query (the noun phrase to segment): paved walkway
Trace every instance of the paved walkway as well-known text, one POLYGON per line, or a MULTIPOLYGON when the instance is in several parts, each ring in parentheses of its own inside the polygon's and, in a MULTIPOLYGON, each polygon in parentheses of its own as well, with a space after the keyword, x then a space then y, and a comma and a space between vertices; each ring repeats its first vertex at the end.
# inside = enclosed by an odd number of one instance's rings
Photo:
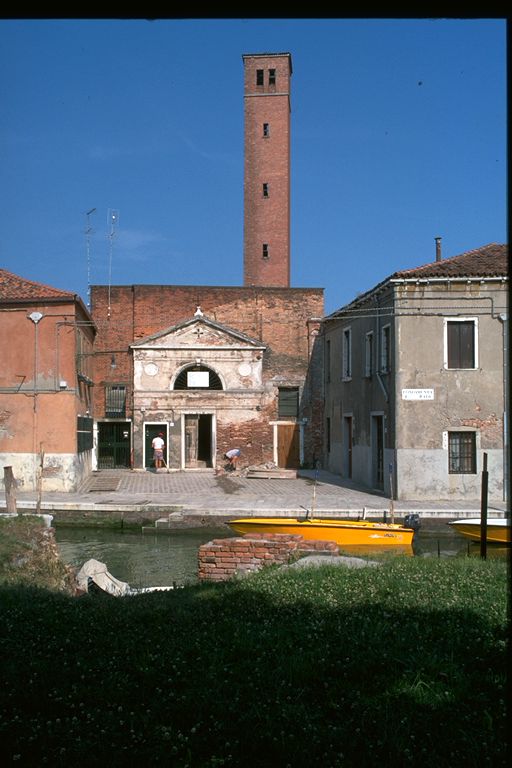
MULTIPOLYGON (((122 470, 104 470, 94 474, 77 493, 43 493, 41 500, 41 512, 74 510, 88 512, 122 510, 168 514, 176 510, 188 515, 216 516, 285 515, 303 514, 305 509, 313 509, 316 515, 338 515, 358 517, 365 509, 369 517, 382 515, 390 510, 390 499, 357 486, 335 475, 322 471, 318 472, 315 483, 315 471, 301 471, 299 477, 287 479, 261 479, 244 477, 242 473, 216 475, 213 470, 204 470, 181 472, 122 470)), ((412 511, 429 518, 448 518, 480 516, 480 501, 420 500, 394 502, 394 510, 399 517, 412 511)), ((18 509, 35 509, 37 493, 17 492, 18 509)), ((487 512, 491 518, 506 515, 507 502, 489 499, 487 512)), ((2 498, 0 506, 6 506, 2 498)))

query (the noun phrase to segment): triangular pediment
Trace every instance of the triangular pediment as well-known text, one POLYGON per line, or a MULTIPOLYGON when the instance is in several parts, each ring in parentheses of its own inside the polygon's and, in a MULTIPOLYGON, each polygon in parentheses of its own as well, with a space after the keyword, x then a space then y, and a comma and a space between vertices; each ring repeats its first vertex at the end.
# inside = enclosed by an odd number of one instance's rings
POLYGON ((260 341, 252 338, 235 329, 212 320, 204 316, 194 317, 149 336, 131 345, 133 349, 149 348, 170 349, 190 348, 199 349, 220 347, 241 349, 245 348, 258 349, 265 349, 265 345, 260 341))

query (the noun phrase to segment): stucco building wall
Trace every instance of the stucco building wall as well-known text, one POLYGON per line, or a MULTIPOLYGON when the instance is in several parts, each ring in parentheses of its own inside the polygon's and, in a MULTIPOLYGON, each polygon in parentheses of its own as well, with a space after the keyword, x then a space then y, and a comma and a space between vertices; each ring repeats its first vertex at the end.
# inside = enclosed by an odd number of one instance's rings
MULTIPOLYGON (((399 499, 479 499, 481 494, 481 474, 485 452, 488 460, 490 498, 503 499, 507 472, 504 425, 508 390, 507 285, 504 277, 486 277, 483 265, 481 279, 456 279, 391 279, 326 320, 323 325, 323 341, 326 361, 325 380, 325 464, 329 470, 399 499), (460 368, 448 360, 448 326, 462 322, 473 328, 474 365, 462 364, 460 368), (474 467, 456 471, 449 456, 454 435, 474 441, 474 467), (383 365, 383 330, 388 327, 389 366, 383 365), (348 377, 344 353, 348 335, 350 339, 351 371, 348 377), (372 364, 368 370, 369 333, 372 337, 372 364)), ((471 253, 453 259, 454 265, 442 268, 462 271, 470 258, 475 265, 475 256, 471 253)), ((503 246, 487 247, 501 265, 503 246)))
MULTIPOLYGON (((77 452, 77 418, 92 410, 92 399, 86 377, 79 376, 77 361, 78 349, 82 350, 84 367, 92 347, 94 333, 90 319, 80 303, 72 301, 23 302, 13 296, 12 300, 0 302, 0 358, 2 362, 0 374, 0 467, 11 466, 20 490, 62 491, 75 490, 91 470, 92 450, 77 452)), ((25 281, 12 275, 16 290, 22 289, 25 281)), ((38 284, 30 284, 34 292, 38 284)), ((41 286, 42 292, 51 290, 41 286)))

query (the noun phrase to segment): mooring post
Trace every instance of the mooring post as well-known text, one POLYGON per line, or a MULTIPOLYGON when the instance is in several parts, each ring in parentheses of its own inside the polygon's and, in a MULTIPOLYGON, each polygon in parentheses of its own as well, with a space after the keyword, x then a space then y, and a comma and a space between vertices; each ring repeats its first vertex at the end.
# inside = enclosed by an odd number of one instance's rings
POLYGON ((12 466, 4 466, 4 482, 6 502, 6 511, 10 514, 16 514, 17 512, 16 496, 15 491, 16 485, 16 481, 13 473, 12 466))
POLYGON ((487 453, 483 452, 483 467, 481 485, 481 514, 480 537, 480 555, 482 559, 486 559, 487 545, 487 522, 488 500, 488 486, 487 453))

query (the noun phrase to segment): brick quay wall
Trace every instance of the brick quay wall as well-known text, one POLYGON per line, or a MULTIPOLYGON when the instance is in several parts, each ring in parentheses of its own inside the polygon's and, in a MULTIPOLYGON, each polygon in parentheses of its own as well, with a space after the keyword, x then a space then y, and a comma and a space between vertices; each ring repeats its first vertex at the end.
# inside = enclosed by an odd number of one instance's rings
POLYGON ((236 576, 258 571, 267 566, 288 564, 301 557, 310 554, 318 554, 339 555, 339 548, 333 541, 307 540, 301 536, 292 534, 252 533, 238 538, 215 539, 201 546, 198 553, 198 576, 200 581, 226 581, 236 576))

